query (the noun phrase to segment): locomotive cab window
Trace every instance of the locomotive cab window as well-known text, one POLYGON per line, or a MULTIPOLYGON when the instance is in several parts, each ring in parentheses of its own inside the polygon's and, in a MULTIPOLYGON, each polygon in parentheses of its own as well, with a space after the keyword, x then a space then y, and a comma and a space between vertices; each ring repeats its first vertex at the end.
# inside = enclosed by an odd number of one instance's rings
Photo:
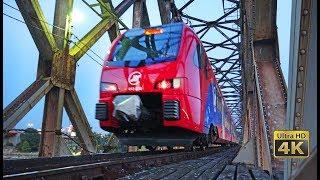
POLYGON ((176 60, 180 47, 181 38, 182 34, 183 24, 170 24, 165 26, 146 29, 142 29, 140 28, 129 30, 123 34, 123 35, 112 51, 107 65, 110 66, 130 67, 146 65, 159 63, 176 60))
POLYGON ((204 70, 206 78, 208 78, 208 72, 209 68, 208 67, 208 63, 205 52, 204 48, 200 45, 199 46, 200 52, 201 64, 202 66, 200 67, 204 70))
POLYGON ((206 78, 208 78, 208 72, 207 72, 208 70, 207 65, 208 65, 204 49, 203 48, 200 44, 197 43, 195 50, 193 59, 194 61, 194 63, 198 68, 203 70, 204 72, 205 70, 206 78))
POLYGON ((202 68, 202 64, 201 59, 199 53, 200 55, 200 46, 201 45, 197 44, 195 49, 194 52, 193 61, 195 66, 201 69, 202 68))
POLYGON ((222 99, 221 95, 217 94, 219 93, 217 91, 216 93, 217 99, 216 97, 217 103, 216 102, 217 106, 217 107, 220 112, 222 112, 222 99))

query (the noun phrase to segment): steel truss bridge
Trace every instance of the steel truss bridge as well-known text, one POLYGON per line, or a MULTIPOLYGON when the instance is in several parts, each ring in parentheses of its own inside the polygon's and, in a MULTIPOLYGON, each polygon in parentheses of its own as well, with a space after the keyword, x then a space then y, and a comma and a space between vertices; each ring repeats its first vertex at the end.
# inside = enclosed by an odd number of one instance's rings
MULTIPOLYGON (((315 100, 316 90, 316 19, 317 11, 316 0, 292 0, 289 78, 288 87, 285 82, 280 65, 277 28, 276 24, 277 0, 221 0, 222 7, 211 7, 223 9, 221 16, 213 19, 206 19, 198 17, 196 12, 189 13, 188 8, 204 2, 197 0, 188 0, 179 3, 172 0, 157 0, 162 24, 179 21, 183 21, 192 27, 202 41, 214 69, 225 100, 231 111, 238 137, 241 137, 240 141, 247 151, 240 151, 235 160, 259 167, 272 173, 278 170, 284 171, 286 179, 290 176, 298 178, 303 177, 301 170, 308 171, 315 163, 317 145, 316 140, 316 104, 315 100), (309 129, 311 134, 310 158, 303 161, 294 159, 285 161, 273 158, 272 142, 274 129, 309 129), (217 51, 224 51, 222 57, 217 51)), ((39 156, 50 157, 64 154, 66 145, 61 135, 62 113, 64 107, 75 130, 81 145, 87 149, 84 153, 95 152, 96 150, 89 124, 74 87, 76 64, 104 34, 108 33, 110 41, 114 40, 122 30, 130 28, 119 19, 133 5, 132 27, 150 27, 150 20, 148 14, 146 0, 123 0, 116 6, 109 0, 82 1, 101 19, 87 34, 74 43, 70 41, 72 21, 71 16, 74 0, 56 0, 53 27, 52 31, 49 30, 48 23, 37 0, 15 0, 18 8, 39 51, 39 56, 36 80, 3 110, 3 128, 4 132, 13 128, 39 101, 44 96, 45 100, 39 156)))

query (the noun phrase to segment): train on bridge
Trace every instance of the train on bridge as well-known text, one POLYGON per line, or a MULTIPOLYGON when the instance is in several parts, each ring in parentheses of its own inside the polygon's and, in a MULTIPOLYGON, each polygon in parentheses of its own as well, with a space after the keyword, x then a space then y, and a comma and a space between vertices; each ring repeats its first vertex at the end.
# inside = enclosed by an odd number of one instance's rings
POLYGON ((212 143, 236 142, 235 130, 230 112, 224 100, 212 67, 200 40, 191 28, 183 23, 172 23, 160 26, 144 28, 135 28, 128 30, 115 39, 112 44, 103 66, 101 75, 99 103, 96 104, 96 117, 100 122, 100 127, 105 130, 114 133, 119 139, 122 144, 136 146, 144 145, 152 151, 156 146, 183 146, 187 147, 194 146, 207 146, 212 143))

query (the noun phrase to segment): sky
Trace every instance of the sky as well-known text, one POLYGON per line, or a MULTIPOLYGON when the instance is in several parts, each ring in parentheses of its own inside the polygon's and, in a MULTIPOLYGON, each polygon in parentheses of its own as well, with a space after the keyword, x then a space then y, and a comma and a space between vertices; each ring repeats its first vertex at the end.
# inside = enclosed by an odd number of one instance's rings
MULTIPOLYGON (((30 85, 35 80, 39 53, 25 24, 14 20, 3 15, 3 53, 3 73, 4 77, 3 90, 3 107, 5 107, 30 85)), ((94 119, 95 113, 95 105, 98 101, 99 93, 99 83, 101 71, 101 67, 88 56, 84 55, 77 64, 75 87, 84 110, 90 125, 95 132, 106 133, 100 129, 98 120, 94 119)), ((278 0, 277 9, 277 21, 281 67, 287 83, 288 78, 289 52, 291 12, 291 1, 278 0)), ((72 32, 78 37, 81 38, 100 21, 100 18, 80 0, 74 0, 74 11, 82 12, 82 21, 74 21, 72 32)), ((198 0, 193 3, 187 8, 185 12, 204 19, 208 18, 213 19, 220 16, 222 11, 221 0, 198 0)), ((28 125, 38 129, 41 128, 43 114, 44 98, 42 98, 37 104, 16 126, 16 128, 26 128, 28 125)), ((98 55, 88 52, 95 60, 100 61, 104 58, 111 44, 107 32, 99 40, 91 49, 98 55)), ((157 4, 157 0, 147 0, 147 5, 150 22, 152 26, 161 24, 160 17, 157 4)), ((40 5, 47 21, 51 24, 53 24, 54 11, 55 1, 39 0, 40 5)), ((132 5, 120 18, 128 27, 132 27, 132 12, 133 10, 132 5)), ((20 12, 4 5, 3 12, 18 19, 23 20, 20 12)), ((70 122, 65 111, 63 112, 63 127, 69 126, 70 122)), ((3 2, 11 5, 16 8, 18 7, 13 0, 4 0, 3 2)), ((176 0, 176 4, 178 8, 188 0, 176 0)), ((122 1, 120 0, 112 0, 115 7, 122 1)), ((215 37, 215 33, 209 33, 205 36, 215 37)), ((219 54, 223 57, 223 52, 217 52, 219 54)), ((89 3, 96 2, 92 0, 88 0, 89 3)), ((73 36, 71 41, 77 41, 73 36)))

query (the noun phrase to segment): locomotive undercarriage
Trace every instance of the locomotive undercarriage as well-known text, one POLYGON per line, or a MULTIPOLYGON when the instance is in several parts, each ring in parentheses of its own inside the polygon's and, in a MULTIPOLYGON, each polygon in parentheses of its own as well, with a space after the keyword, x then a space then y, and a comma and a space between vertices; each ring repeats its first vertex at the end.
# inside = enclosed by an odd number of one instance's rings
POLYGON ((117 119, 119 123, 120 127, 118 130, 120 134, 121 133, 126 134, 127 132, 134 133, 146 133, 151 132, 162 126, 162 98, 161 94, 150 93, 146 94, 140 94, 120 95, 116 96, 113 101, 114 107, 113 117, 117 119))
POLYGON ((147 146, 147 149, 154 150, 156 146, 165 146, 169 147, 178 146, 183 146, 187 148, 191 148, 195 146, 206 147, 217 139, 216 131, 212 129, 209 134, 201 134, 186 130, 186 129, 171 127, 163 127, 163 115, 162 98, 161 94, 152 94, 118 95, 113 102, 115 107, 114 109, 113 116, 120 122, 120 127, 114 132, 120 141, 121 144, 133 146, 147 146))

